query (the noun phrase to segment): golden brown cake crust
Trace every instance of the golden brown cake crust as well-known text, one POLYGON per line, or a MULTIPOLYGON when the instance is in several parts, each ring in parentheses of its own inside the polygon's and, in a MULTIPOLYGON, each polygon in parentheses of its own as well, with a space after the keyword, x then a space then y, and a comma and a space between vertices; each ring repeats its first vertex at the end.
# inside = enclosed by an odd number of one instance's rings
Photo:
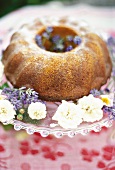
POLYGON ((70 100, 74 100, 83 96, 89 94, 90 90, 95 88, 98 89, 104 84, 110 76, 112 68, 112 64, 105 42, 96 34, 91 32, 87 26, 84 26, 75 20, 73 20, 66 18, 59 18, 56 21, 48 19, 37 19, 32 23, 25 25, 17 32, 12 36, 10 44, 4 52, 3 61, 5 68, 5 73, 8 80, 16 87, 20 87, 24 86, 32 88, 38 92, 41 99, 51 101, 70 100), (40 48, 35 42, 35 36, 43 29, 48 26, 56 26, 60 27, 64 27, 82 37, 82 43, 71 51, 63 53, 58 53, 46 51, 40 48))

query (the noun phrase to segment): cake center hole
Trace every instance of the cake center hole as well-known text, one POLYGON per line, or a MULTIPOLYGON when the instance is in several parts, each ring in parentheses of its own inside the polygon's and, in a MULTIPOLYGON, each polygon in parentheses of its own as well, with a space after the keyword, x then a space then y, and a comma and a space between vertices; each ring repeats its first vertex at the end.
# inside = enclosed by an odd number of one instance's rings
POLYGON ((67 27, 65 27, 59 26, 61 27, 56 26, 54 27, 50 27, 44 28, 39 32, 40 33, 36 35, 35 40, 38 46, 43 49, 47 51, 54 52, 67 52, 72 50, 82 42, 82 41, 81 37, 77 35, 77 33, 73 30, 67 27))

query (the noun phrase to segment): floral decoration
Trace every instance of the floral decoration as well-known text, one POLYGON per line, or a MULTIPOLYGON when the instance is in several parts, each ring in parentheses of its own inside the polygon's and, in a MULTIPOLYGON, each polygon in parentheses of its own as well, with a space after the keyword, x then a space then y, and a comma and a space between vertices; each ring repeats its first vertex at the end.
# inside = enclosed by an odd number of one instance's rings
MULTIPOLYGON (((108 114, 109 119, 111 120, 111 119, 115 120, 115 97, 114 97, 112 102, 108 95, 111 91, 111 89, 106 88, 103 90, 99 91, 95 89, 91 90, 89 95, 76 100, 76 101, 72 102, 68 102, 64 100, 62 100, 61 104, 60 104, 55 113, 52 114, 51 120, 52 124, 58 125, 66 129, 72 129, 76 128, 83 122, 93 122, 101 120, 105 114, 108 114)), ((4 84, 2 80, 3 78, 4 67, 1 61, 0 62, 0 83, 1 81, 0 88, 0 121, 4 123, 5 122, 9 122, 14 119, 29 123, 35 124, 39 124, 40 120, 43 119, 47 118, 47 109, 46 102, 41 100, 38 93, 32 89, 24 87, 17 89, 10 86, 7 81, 4 84)), ((114 48, 115 40, 109 37, 108 42, 108 48, 110 48, 110 51, 112 55, 113 61, 115 58, 115 53, 114 48)), ((42 36, 46 38, 52 34, 53 28, 49 27, 48 27, 46 31, 47 32, 44 32, 42 36)), ((81 41, 78 37, 74 37, 74 39, 69 36, 67 37, 68 41, 77 41, 77 45, 82 42, 81 41)), ((115 82, 115 74, 114 65, 113 63, 113 68, 112 77, 115 82)), ((57 39, 59 38, 57 34, 56 36, 58 37, 49 37, 54 39, 51 41, 53 41, 57 43, 57 39)), ((37 35, 36 40, 38 44, 38 40, 43 38, 37 35)))
POLYGON ((82 98, 78 100, 78 107, 79 105, 82 111, 83 109, 83 117, 82 117, 84 121, 88 122, 92 122, 100 120, 103 116, 103 113, 102 108, 104 104, 102 100, 98 98, 95 98, 91 93, 89 96, 85 96, 82 98))
POLYGON ((79 106, 73 103, 69 103, 69 102, 63 100, 61 105, 58 108, 55 114, 52 118, 53 120, 57 120, 59 125, 63 127, 64 128, 77 128, 77 127, 82 121, 83 113, 81 109, 80 110, 79 106))
POLYGON ((35 40, 36 44, 41 48, 48 51, 55 52, 66 52, 70 51, 78 45, 80 45, 82 41, 81 37, 77 35, 73 36, 72 35, 68 35, 63 37, 57 34, 55 35, 53 35, 54 28, 49 26, 50 27, 47 27, 45 31, 40 35, 38 35, 40 34, 36 35, 35 40))
POLYGON ((108 96, 109 95, 102 95, 100 96, 101 100, 106 104, 104 105, 110 106, 111 105, 111 101, 108 96))
POLYGON ((14 109, 12 104, 7 100, 0 100, 0 121, 3 122, 11 120, 11 119, 15 118, 16 113, 14 109))
POLYGON ((46 116, 46 108, 45 104, 44 104, 40 102, 35 102, 37 103, 31 103, 28 108, 28 113, 31 119, 35 119, 39 120, 45 118, 46 116))

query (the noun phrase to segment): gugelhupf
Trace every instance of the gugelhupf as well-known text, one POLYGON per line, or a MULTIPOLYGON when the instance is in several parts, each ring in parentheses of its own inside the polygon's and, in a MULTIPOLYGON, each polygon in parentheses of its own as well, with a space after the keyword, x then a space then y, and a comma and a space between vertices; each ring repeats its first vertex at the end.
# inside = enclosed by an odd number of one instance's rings
MULTIPOLYGON (((47 101, 75 100, 85 95, 88 95, 91 89, 98 89, 107 82, 107 80, 110 76, 112 68, 112 63, 107 49, 106 44, 100 37, 91 31, 89 27, 73 18, 47 18, 43 18, 34 20, 34 21, 28 24, 23 25, 17 32, 13 34, 10 44, 6 49, 3 54, 3 61, 5 68, 5 74, 8 80, 12 83, 14 87, 20 87, 24 86, 28 88, 32 88, 39 93, 40 98, 47 101), (52 43, 48 41, 52 36, 52 42, 57 37, 61 37, 60 41, 62 41, 61 44, 59 42, 58 45, 61 49, 65 38, 69 38, 74 37, 75 41, 77 38, 77 43, 69 44, 69 48, 65 45, 67 50, 56 51, 56 49, 51 50, 52 48, 52 43), (53 35, 48 39, 46 34, 48 29, 50 29, 49 33, 53 35), (43 47, 43 43, 44 39, 43 38, 41 42, 41 37, 45 36, 45 43, 43 47)), ((72 42, 73 40, 67 40, 72 42)))

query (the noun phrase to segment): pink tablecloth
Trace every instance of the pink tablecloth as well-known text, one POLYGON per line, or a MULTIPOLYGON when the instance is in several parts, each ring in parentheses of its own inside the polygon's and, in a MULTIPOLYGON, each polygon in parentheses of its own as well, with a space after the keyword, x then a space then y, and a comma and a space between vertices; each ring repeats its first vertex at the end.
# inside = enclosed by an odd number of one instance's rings
MULTIPOLYGON (((38 133, 30 136, 24 131, 17 132, 13 130, 6 132, 0 124, 0 170, 115 170, 115 123, 110 129, 103 128, 101 132, 97 133, 92 132, 86 136, 78 135, 73 138, 65 137, 58 139, 53 136, 49 136, 46 138, 41 137, 38 133)), ((92 25, 98 29, 104 30, 110 34, 115 35, 115 8, 105 8, 105 9, 93 7, 86 6, 62 7, 58 8, 54 7, 43 6, 39 7, 35 6, 36 7, 26 7, 18 10, 2 18, 0 22, 0 50, 2 51, 7 44, 9 40, 9 35, 16 29, 24 22, 38 16, 54 15, 65 16, 72 15, 88 21, 90 25, 92 25)))

